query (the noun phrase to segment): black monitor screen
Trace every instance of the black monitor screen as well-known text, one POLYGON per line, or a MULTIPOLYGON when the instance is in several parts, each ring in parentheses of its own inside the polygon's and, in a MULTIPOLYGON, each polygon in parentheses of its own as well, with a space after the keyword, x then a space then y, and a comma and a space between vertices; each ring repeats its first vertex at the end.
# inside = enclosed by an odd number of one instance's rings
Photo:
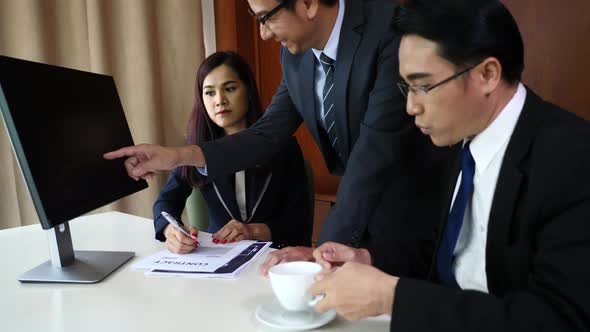
POLYGON ((48 229, 76 217, 148 187, 145 181, 135 181, 127 176, 122 159, 110 161, 101 158, 104 153, 133 144, 131 136, 113 78, 103 75, 0 56, 0 108, 15 152, 43 228, 48 229))

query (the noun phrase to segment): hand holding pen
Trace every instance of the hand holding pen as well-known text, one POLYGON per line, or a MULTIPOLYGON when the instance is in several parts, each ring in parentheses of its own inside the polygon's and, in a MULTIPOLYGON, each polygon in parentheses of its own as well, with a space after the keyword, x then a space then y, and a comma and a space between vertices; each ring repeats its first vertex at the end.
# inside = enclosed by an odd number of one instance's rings
POLYGON ((166 247, 170 252, 178 254, 186 254, 191 252, 199 246, 198 238, 198 230, 195 226, 188 229, 180 225, 171 215, 165 212, 162 212, 162 216, 168 221, 169 225, 165 228, 164 233, 166 240, 166 247))

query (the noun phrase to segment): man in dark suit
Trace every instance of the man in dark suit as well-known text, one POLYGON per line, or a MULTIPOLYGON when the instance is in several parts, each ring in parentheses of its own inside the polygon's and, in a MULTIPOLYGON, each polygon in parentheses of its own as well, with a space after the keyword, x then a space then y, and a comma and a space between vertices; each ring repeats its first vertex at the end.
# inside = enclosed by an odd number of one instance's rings
POLYGON ((455 145, 456 161, 450 165, 446 197, 441 203, 440 235, 429 280, 419 280, 388 275, 370 266, 371 257, 355 249, 328 242, 313 253, 319 261, 330 267, 337 262, 350 261, 333 273, 325 276, 313 286, 312 293, 326 295, 316 308, 320 312, 333 308, 349 319, 391 313, 391 331, 590 331, 590 269, 587 264, 590 251, 590 126, 585 120, 544 101, 519 82, 524 63, 522 38, 513 17, 499 0, 409 0, 395 12, 394 25, 402 37, 399 53, 401 81, 399 86, 407 96, 407 112, 414 116, 417 126, 439 146, 455 145))
MULTIPOLYGON (((427 158, 431 144, 413 125, 411 119, 403 110, 403 99, 394 79, 398 70, 397 50, 399 42, 391 28, 391 19, 394 7, 391 1, 327 0, 248 0, 251 13, 260 24, 261 39, 281 42, 282 81, 263 118, 248 130, 206 144, 173 149, 154 146, 142 146, 125 149, 109 154, 109 158, 129 156, 128 169, 131 175, 137 178, 151 175, 154 170, 169 169, 179 165, 193 165, 204 168, 211 179, 248 168, 271 158, 304 121, 317 143, 332 174, 342 175, 336 204, 324 226, 319 243, 329 240, 356 246, 363 245, 373 248, 393 243, 398 244, 416 238, 421 241, 428 237, 419 234, 423 228, 418 213, 413 213, 417 222, 402 230, 394 224, 412 208, 405 201, 421 199, 430 193, 422 190, 429 179, 419 170, 429 165, 427 158), (378 234, 385 228, 397 229, 390 239, 381 239, 378 234), (391 199, 384 199, 384 192, 391 199)), ((312 259, 312 249, 308 247, 292 247, 270 254, 263 268, 263 273, 271 266, 282 261, 312 259)), ((408 259, 411 254, 400 254, 397 258, 385 257, 376 261, 383 261, 383 266, 393 262, 393 270, 403 270, 397 259, 408 259)))

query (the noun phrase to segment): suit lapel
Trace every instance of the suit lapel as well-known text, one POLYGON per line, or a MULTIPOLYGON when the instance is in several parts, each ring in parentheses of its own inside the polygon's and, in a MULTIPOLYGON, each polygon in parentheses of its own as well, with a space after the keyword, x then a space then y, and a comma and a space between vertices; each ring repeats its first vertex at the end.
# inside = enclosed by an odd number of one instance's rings
POLYGON ((347 0, 340 36, 334 78, 336 83, 334 88, 335 98, 336 120, 337 124, 336 128, 338 137, 342 144, 344 156, 344 160, 347 160, 350 152, 348 125, 347 94, 348 84, 353 61, 362 35, 362 31, 359 27, 364 23, 364 17, 362 1, 356 0, 347 0))
POLYGON ((521 168, 521 163, 528 154, 536 131, 537 121, 534 109, 540 107, 536 104, 540 101, 531 91, 527 89, 527 96, 524 106, 505 153, 498 179, 493 200, 489 219, 486 252, 486 272, 488 279, 488 289, 493 290, 504 289, 503 281, 507 281, 506 275, 510 273, 502 268, 508 266, 502 261, 509 244, 511 231, 517 224, 515 209, 524 177, 521 168))
POLYGON ((502 284, 502 280, 507 281, 508 271, 503 271, 503 267, 507 266, 502 259, 508 244, 508 238, 513 216, 519 193, 522 180, 522 172, 519 170, 517 160, 510 157, 507 150, 498 179, 489 218, 486 251, 486 272, 488 283, 488 289, 495 292, 500 288, 504 288, 502 284))
POLYGON ((236 199, 235 190, 235 174, 232 173, 231 175, 223 177, 218 178, 214 183, 218 191, 220 197, 218 197, 221 202, 228 211, 227 211, 230 217, 237 218, 239 221, 241 218, 239 210, 236 199))
POLYGON ((246 195, 247 217, 248 219, 252 218, 253 210, 256 204, 260 198, 260 196, 264 194, 263 192, 268 174, 269 173, 258 170, 252 170, 246 172, 246 195))

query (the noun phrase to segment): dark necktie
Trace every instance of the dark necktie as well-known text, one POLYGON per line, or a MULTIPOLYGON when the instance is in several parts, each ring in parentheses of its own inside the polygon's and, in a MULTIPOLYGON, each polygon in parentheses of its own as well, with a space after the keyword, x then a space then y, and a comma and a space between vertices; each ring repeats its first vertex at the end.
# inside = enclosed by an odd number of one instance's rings
POLYGON ((320 54, 320 59, 325 75, 325 82, 323 90, 323 95, 324 119, 326 131, 332 147, 340 159, 342 160, 341 150, 339 146, 335 120, 336 121, 334 105, 334 63, 335 61, 323 53, 320 54))
POLYGON ((475 162, 471 153, 468 142, 463 148, 461 153, 462 165, 462 171, 460 187, 456 196, 448 217, 447 225, 443 236, 441 242, 437 256, 437 270, 441 283, 449 286, 458 287, 453 271, 454 250, 461 230, 466 208, 472 196, 473 188, 473 179, 475 168, 475 162))

